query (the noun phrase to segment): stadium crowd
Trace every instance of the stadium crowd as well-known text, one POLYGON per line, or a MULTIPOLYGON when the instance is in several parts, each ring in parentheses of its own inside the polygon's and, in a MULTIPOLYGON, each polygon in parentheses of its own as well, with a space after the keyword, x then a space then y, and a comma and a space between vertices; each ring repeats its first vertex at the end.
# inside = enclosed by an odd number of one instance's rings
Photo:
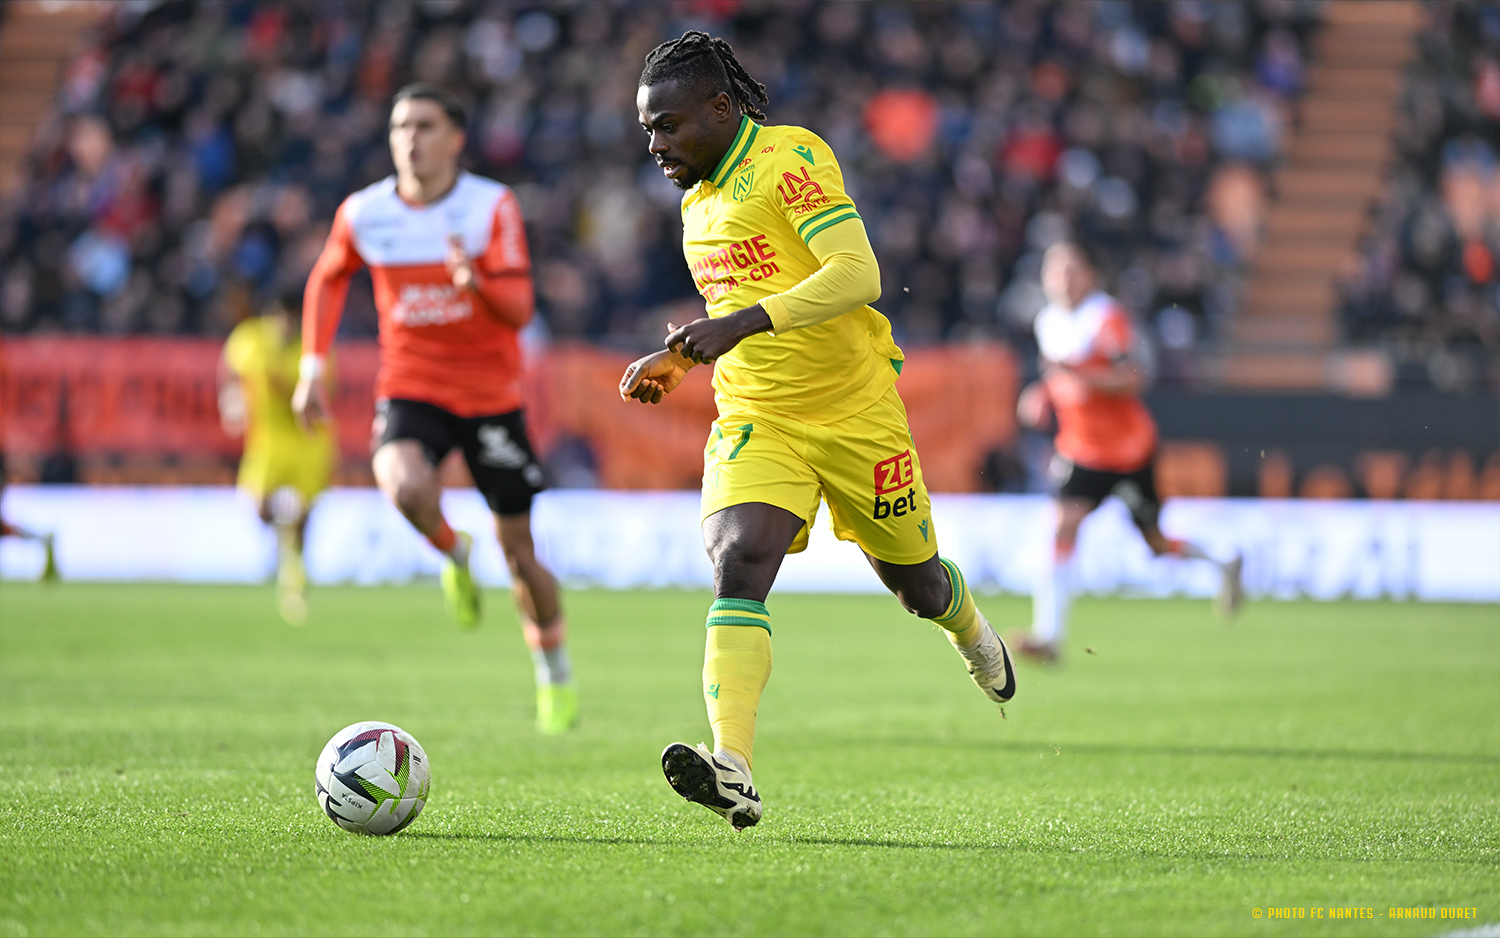
MULTIPOLYGON (((541 309, 551 334, 631 347, 656 342, 674 304, 696 298, 676 245, 678 196, 649 161, 634 117, 634 91, 643 53, 689 26, 730 38, 750 72, 770 87, 772 123, 801 123, 818 131, 838 153, 883 265, 882 308, 908 343, 1001 334, 1030 347, 1030 321, 1041 304, 1038 249, 1069 227, 1099 246, 1107 281, 1171 351, 1193 348, 1230 312, 1262 200, 1250 197, 1279 151, 1288 102, 1298 94, 1316 4, 1295 0, 1230 3, 958 3, 895 5, 832 2, 504 3, 387 0, 379 3, 169 3, 128 6, 68 68, 55 117, 39 135, 24 184, 0 206, 0 326, 9 332, 43 331, 223 335, 254 301, 300 283, 313 263, 340 198, 391 171, 383 130, 391 93, 408 79, 439 81, 460 89, 471 107, 468 165, 516 187, 530 227, 541 309)), ((344 329, 373 335, 373 303, 356 289, 344 329)))
POLYGON ((1420 57, 1408 72, 1399 107, 1398 162, 1377 207, 1357 264, 1343 281, 1343 311, 1349 338, 1362 343, 1379 342, 1391 347, 1408 379, 1425 379, 1445 390, 1466 390, 1484 378, 1486 351, 1500 365, 1500 174, 1496 150, 1500 120, 1500 8, 1493 4, 1438 3, 1427 6, 1428 22, 1420 38, 1420 57))

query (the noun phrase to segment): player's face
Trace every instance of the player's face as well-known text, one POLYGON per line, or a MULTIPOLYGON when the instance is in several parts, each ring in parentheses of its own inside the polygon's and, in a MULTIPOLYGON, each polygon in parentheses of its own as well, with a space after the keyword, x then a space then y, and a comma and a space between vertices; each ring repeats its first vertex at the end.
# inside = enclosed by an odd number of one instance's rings
POLYGON ((1048 250, 1044 257, 1041 273, 1042 286, 1047 299, 1051 302, 1069 309, 1075 308, 1093 291, 1095 283, 1094 273, 1086 260, 1068 245, 1059 245, 1048 250))
POLYGON ((389 141, 393 161, 399 175, 409 178, 429 179, 454 172, 464 145, 464 131, 455 126, 437 102, 424 99, 407 98, 397 103, 392 110, 389 129, 389 141))
POLYGON ((639 88, 637 100, 640 124, 649 136, 648 150, 671 182, 680 190, 688 190, 710 174, 722 158, 739 127, 739 117, 726 92, 705 99, 673 80, 639 88))

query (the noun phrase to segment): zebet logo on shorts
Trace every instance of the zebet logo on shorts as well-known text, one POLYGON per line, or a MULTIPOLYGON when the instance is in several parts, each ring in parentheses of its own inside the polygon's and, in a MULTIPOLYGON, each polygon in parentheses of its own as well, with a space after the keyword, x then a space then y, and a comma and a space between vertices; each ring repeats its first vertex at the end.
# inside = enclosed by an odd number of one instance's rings
POLYGON ((900 517, 916 509, 914 482, 913 457, 909 449, 896 456, 883 460, 874 466, 875 497, 872 518, 877 521, 892 516, 900 517), (883 499, 881 496, 907 488, 906 493, 892 500, 883 499))

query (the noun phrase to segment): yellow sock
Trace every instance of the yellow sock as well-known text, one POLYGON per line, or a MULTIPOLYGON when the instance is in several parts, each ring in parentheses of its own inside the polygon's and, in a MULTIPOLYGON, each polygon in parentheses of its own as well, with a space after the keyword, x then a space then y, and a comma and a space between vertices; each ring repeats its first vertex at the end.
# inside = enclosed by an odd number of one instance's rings
POLYGON ((713 732, 715 750, 724 750, 740 759, 749 770, 752 766, 754 732, 759 699, 770 675, 772 664, 769 617, 764 604, 750 600, 720 599, 713 603, 707 621, 707 635, 703 673, 704 698, 713 732))
POLYGON ((954 563, 944 558, 938 558, 949 578, 952 590, 950 604, 943 614, 932 620, 947 631, 949 639, 957 646, 967 648, 978 642, 982 633, 982 619, 962 574, 954 563))

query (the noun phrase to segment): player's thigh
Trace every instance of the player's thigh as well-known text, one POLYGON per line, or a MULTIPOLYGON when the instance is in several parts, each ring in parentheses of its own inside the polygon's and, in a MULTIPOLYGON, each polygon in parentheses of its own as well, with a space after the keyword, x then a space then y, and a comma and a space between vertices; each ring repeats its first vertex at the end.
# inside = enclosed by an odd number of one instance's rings
POLYGON ((1122 477, 1119 473, 1082 466, 1060 452, 1054 454, 1048 466, 1047 477, 1055 499, 1055 520, 1059 534, 1074 532, 1087 514, 1094 510, 1111 492, 1122 477))
POLYGON ((1060 542, 1070 543, 1076 540, 1080 527, 1086 516, 1098 507, 1100 501, 1067 496, 1059 496, 1054 501, 1054 536, 1060 542))
POLYGON ((455 416, 443 409, 424 402, 396 399, 378 401, 373 429, 374 447, 372 466, 378 485, 390 496, 397 497, 404 493, 410 498, 420 492, 435 491, 438 484, 436 470, 441 461, 456 444, 455 416))
MULTIPOLYGON (((454 446, 458 445, 461 419, 444 409, 425 402, 400 399, 382 399, 377 401, 375 418, 372 427, 372 453, 378 454, 392 443, 414 443, 431 467, 435 469, 454 446)), ((412 446, 400 447, 403 452, 411 452, 412 446)))
POLYGON ((1136 526, 1155 548, 1162 539, 1159 524, 1161 501, 1155 482, 1155 466, 1154 460, 1135 472, 1121 474, 1112 491, 1127 507, 1136 526))
POLYGON ((332 474, 334 451, 332 439, 324 434, 311 435, 294 432, 271 442, 263 480, 267 492, 288 488, 295 490, 307 505, 327 489, 332 474))
POLYGON ((386 495, 399 501, 414 498, 428 493, 436 497, 439 484, 436 468, 420 444, 412 440, 395 440, 381 445, 376 451, 372 459, 372 469, 377 485, 386 495))
POLYGON ((931 518, 930 500, 922 474, 919 456, 911 437, 904 407, 894 389, 872 407, 829 428, 819 440, 814 461, 831 513, 836 537, 856 542, 870 556, 890 564, 905 565, 921 564, 937 554, 937 541, 931 518))
POLYGON ((535 457, 527 434, 523 412, 519 410, 502 414, 462 419, 460 442, 469 471, 490 509, 496 516, 509 517, 529 514, 535 496, 543 490, 543 472, 535 457))
POLYGON ((704 521, 732 506, 765 504, 790 513, 803 521, 787 552, 798 552, 806 547, 809 530, 817 514, 821 483, 806 458, 803 431, 796 423, 768 415, 742 411, 723 414, 713 423, 704 452, 704 467, 700 519, 704 521))
POLYGON ((237 474, 237 487, 259 504, 273 491, 275 468, 271 454, 263 441, 257 440, 247 445, 242 455, 237 474))

